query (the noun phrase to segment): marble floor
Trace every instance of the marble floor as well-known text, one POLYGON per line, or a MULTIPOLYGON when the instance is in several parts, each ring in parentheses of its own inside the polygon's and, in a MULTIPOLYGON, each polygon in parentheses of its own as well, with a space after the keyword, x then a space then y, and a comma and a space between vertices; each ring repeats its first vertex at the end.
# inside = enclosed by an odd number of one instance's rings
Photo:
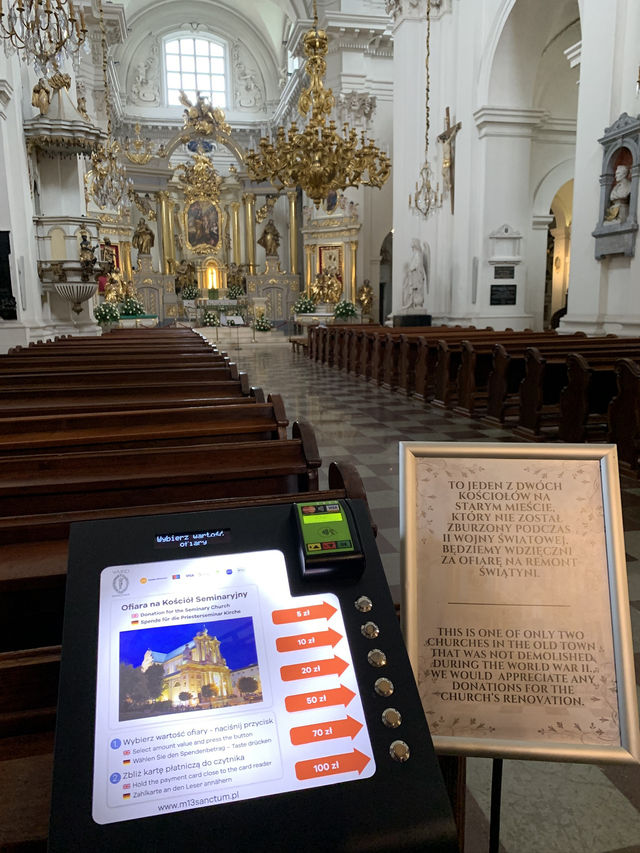
MULTIPOLYGON (((398 515, 399 494, 398 451, 399 441, 513 441, 511 434, 423 404, 309 361, 305 356, 292 354, 288 343, 257 344, 227 345, 228 353, 248 375, 252 384, 261 386, 266 393, 281 393, 290 422, 301 417, 312 422, 322 458, 325 479, 329 461, 346 459, 355 463, 366 487, 369 504, 379 531, 377 540, 388 580, 397 601, 400 581, 398 515)), ((501 848, 505 853, 640 853, 640 765, 623 767, 543 762, 504 761, 501 848)), ((640 481, 623 478, 621 484, 637 681, 640 677, 640 481)), ((465 853, 483 853, 487 850, 491 760, 471 758, 467 762, 468 791, 465 853)))

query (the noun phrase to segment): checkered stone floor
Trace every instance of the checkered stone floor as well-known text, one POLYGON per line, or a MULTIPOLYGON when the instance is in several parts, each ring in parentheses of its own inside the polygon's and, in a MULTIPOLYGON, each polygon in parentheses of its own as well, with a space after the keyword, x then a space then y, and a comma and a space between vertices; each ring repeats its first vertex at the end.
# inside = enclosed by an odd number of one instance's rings
MULTIPOLYGON (((322 486, 326 486, 326 472, 332 460, 346 460, 355 463, 364 482, 373 518, 378 526, 378 546, 395 601, 399 599, 399 441, 514 441, 512 434, 452 414, 309 361, 303 354, 292 355, 289 343, 279 345, 230 347, 228 353, 249 376, 251 384, 261 386, 266 393, 281 393, 290 422, 301 417, 312 422, 323 462, 322 486)), ((640 853, 640 766, 624 767, 506 761, 504 770, 501 846, 504 853, 640 853)), ((640 482, 623 477, 621 483, 636 673, 640 673, 640 482)), ((488 848, 488 825, 491 761, 484 759, 468 759, 466 853, 484 853, 488 848)))

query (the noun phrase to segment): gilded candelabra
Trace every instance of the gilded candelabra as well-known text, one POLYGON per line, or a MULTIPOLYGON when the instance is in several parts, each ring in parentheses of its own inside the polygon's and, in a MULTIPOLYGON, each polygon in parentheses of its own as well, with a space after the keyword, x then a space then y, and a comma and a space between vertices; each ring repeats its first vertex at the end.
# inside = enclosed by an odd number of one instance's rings
POLYGON ((335 105, 332 89, 324 89, 323 78, 326 72, 326 56, 328 49, 328 38, 325 31, 319 30, 316 4, 314 0, 314 25, 304 36, 304 48, 307 59, 305 68, 311 82, 301 93, 298 104, 299 114, 304 117, 311 113, 305 128, 301 129, 292 121, 288 133, 282 125, 276 129, 274 141, 262 136, 259 143, 259 151, 249 151, 246 158, 249 175, 253 181, 270 181, 276 185, 291 187, 300 186, 318 207, 330 192, 361 185, 381 187, 389 176, 391 163, 387 155, 380 151, 371 139, 365 140, 364 130, 359 138, 356 130, 345 123, 341 134, 333 120, 326 122, 335 105))
POLYGON ((77 17, 71 0, 14 0, 10 2, 8 12, 5 14, 0 0, 0 36, 9 43, 9 49, 17 51, 24 61, 32 60, 39 74, 45 77, 57 70, 58 61, 63 53, 71 57, 86 41, 87 30, 82 9, 77 17))

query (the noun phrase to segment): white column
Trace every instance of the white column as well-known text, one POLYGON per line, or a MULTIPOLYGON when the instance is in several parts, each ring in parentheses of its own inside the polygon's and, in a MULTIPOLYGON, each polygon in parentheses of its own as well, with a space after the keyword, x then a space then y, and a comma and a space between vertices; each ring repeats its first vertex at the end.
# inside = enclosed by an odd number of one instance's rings
POLYGON ((598 221, 600 193, 599 180, 603 165, 603 148, 597 141, 623 111, 635 116, 638 112, 638 102, 635 91, 638 68, 638 42, 640 38, 640 8, 634 0, 610 0, 606 5, 596 0, 583 0, 581 12, 582 43, 576 148, 572 233, 572 254, 567 315, 561 324, 561 330, 569 332, 580 329, 590 332, 612 331, 633 334, 640 334, 640 293, 637 284, 640 273, 640 243, 636 245, 636 257, 611 256, 595 261, 593 231, 598 221))
POLYGON ((425 115, 424 106, 425 95, 426 13, 426 0, 419 0, 414 8, 407 0, 402 0, 394 11, 394 54, 393 149, 394 153, 393 168, 393 268, 392 313, 402 313, 402 286, 407 264, 411 254, 411 241, 415 238, 424 236, 425 221, 411 213, 408 203, 410 193, 414 192, 420 166, 424 158, 425 115))

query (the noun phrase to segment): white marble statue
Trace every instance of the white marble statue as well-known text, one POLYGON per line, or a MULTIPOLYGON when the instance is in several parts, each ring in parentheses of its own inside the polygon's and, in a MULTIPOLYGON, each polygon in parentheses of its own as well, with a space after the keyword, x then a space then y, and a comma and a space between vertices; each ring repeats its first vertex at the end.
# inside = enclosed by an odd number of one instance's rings
POLYGON ((419 239, 413 239, 411 246, 411 255, 404 278, 402 294, 402 310, 424 308, 428 289, 427 265, 419 239))

